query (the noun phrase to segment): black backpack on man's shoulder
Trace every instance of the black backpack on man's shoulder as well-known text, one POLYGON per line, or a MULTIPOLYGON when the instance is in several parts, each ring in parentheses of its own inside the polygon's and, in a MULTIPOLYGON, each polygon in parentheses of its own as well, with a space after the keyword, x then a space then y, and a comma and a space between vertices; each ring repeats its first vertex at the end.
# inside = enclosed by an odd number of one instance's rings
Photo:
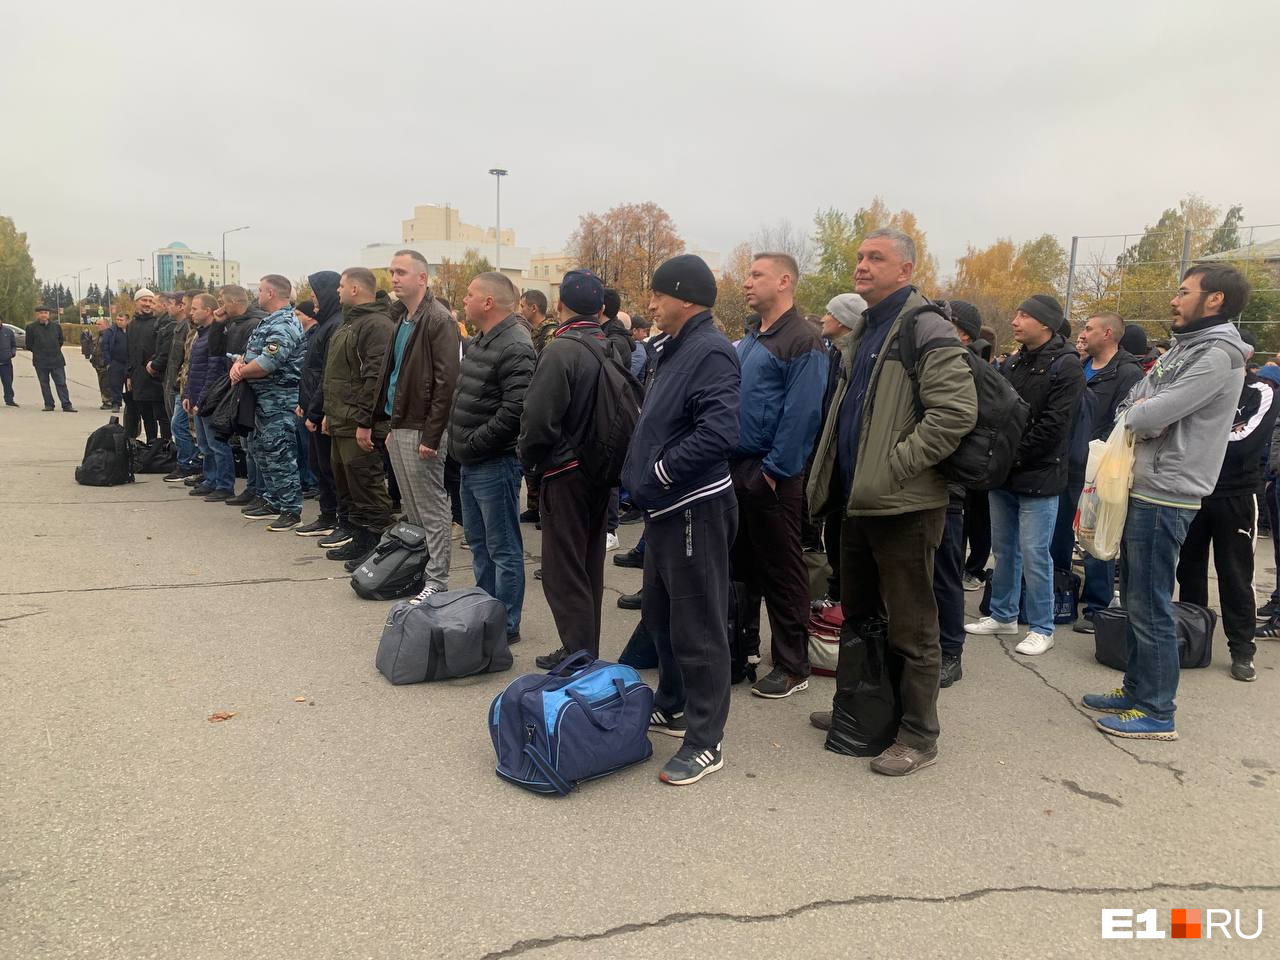
MULTIPOLYGON (((972 350, 966 348, 964 353, 975 382, 978 412, 976 424, 961 440, 955 451, 937 466, 945 479, 971 490, 991 490, 1000 487, 1007 477, 1029 416, 1029 406, 996 367, 984 361, 972 350)), ((949 320, 944 305, 928 302, 907 312, 902 319, 897 339, 900 358, 910 378, 917 422, 922 421, 925 411, 920 400, 917 365, 928 352, 938 347, 956 345, 957 338, 950 336, 928 341, 917 350, 915 338, 916 317, 925 312, 936 313, 949 320)))
POLYGON ((582 438, 575 448, 581 469, 593 483, 610 488, 618 485, 632 435, 639 418, 644 389, 632 374, 608 356, 603 345, 597 338, 581 336, 570 331, 561 338, 581 344, 595 357, 599 365, 593 409, 582 438))
POLYGON ((75 479, 79 484, 94 486, 111 486, 134 482, 129 438, 118 417, 112 416, 107 424, 94 430, 87 439, 83 462, 75 471, 75 479))

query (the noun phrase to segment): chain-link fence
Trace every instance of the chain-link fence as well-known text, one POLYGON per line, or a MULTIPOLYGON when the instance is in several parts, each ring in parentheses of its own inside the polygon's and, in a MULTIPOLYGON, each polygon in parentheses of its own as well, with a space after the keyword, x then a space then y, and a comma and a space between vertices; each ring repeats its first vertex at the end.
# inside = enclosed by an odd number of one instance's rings
POLYGON ((1244 272, 1252 287, 1250 302, 1238 320, 1242 329, 1253 332, 1259 355, 1280 354, 1280 224, 1261 225, 1161 231, 1151 230, 1130 234, 1072 237, 1066 297, 1067 314, 1076 324, 1103 310, 1118 312, 1126 321, 1140 323, 1153 338, 1169 336, 1172 298, 1187 267, 1200 262, 1227 262, 1244 272))

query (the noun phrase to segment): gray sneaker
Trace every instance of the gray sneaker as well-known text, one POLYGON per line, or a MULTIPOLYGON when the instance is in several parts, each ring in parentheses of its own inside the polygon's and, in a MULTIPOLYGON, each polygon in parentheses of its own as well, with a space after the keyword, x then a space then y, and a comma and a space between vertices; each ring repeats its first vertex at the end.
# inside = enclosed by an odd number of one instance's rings
POLYGON ((752 694, 769 699, 779 699, 787 697, 794 693, 808 689, 808 678, 792 675, 781 668, 775 667, 769 674, 755 683, 751 688, 752 694))
POLYGON ((891 746, 870 762, 871 771, 890 776, 906 776, 937 762, 937 746, 925 751, 920 750, 895 741, 891 746))

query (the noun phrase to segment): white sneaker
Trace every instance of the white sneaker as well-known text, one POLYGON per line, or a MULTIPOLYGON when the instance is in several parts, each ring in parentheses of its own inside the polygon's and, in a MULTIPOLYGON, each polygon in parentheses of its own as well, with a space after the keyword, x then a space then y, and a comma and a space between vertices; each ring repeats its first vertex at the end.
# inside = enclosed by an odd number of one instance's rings
POLYGON ((1015 622, 1005 623, 997 620, 987 615, 976 622, 965 624, 966 633, 976 635, 1016 635, 1019 631, 1019 625, 1015 622))
POLYGON ((619 541, 615 533, 606 533, 606 552, 612 551, 618 549, 619 545, 619 541))
POLYGON ((429 597, 439 592, 438 588, 434 586, 428 585, 417 595, 408 601, 412 605, 419 605, 429 597))
POLYGON ((1049 651, 1054 645, 1054 639, 1052 635, 1047 635, 1032 631, 1029 631, 1021 642, 1015 648, 1015 652, 1026 655, 1040 655, 1049 651))

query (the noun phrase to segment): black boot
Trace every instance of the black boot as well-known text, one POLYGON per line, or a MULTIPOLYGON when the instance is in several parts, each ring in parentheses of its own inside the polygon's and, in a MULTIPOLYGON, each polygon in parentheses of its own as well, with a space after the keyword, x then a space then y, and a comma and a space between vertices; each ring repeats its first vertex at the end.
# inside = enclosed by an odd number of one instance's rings
POLYGON ((361 554, 348 560, 344 564, 344 568, 348 573, 353 572, 361 566, 373 553, 379 545, 381 541, 381 535, 376 531, 368 531, 368 539, 364 542, 365 549, 361 554))
POLYGON ((359 527, 352 527, 352 539, 346 545, 328 550, 325 555, 329 560, 348 562, 354 559, 361 559, 376 546, 379 538, 376 534, 369 530, 359 527))
POLYGON ((951 655, 944 653, 941 658, 940 681, 939 688, 946 688, 962 679, 961 657, 957 655, 951 655))

